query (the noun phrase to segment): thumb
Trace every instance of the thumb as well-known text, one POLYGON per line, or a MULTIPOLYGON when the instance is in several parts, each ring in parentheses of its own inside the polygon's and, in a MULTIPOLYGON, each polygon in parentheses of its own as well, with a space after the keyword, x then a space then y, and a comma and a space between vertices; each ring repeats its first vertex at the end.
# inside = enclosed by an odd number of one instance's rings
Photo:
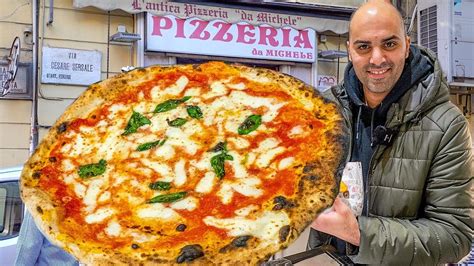
POLYGON ((335 212, 339 212, 343 210, 344 210, 345 206, 347 209, 347 207, 343 201, 338 197, 336 197, 335 202, 334 200, 333 207, 335 212))

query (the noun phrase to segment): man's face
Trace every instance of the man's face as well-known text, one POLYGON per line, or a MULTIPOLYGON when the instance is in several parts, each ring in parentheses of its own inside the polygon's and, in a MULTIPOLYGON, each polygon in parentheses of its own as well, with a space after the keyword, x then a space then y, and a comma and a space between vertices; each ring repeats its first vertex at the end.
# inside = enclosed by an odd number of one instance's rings
POLYGON ((350 38, 348 42, 349 59, 352 61, 356 74, 358 78, 364 86, 364 91, 369 91, 373 93, 377 93, 388 94, 400 77, 404 67, 405 60, 409 54, 409 37, 405 36, 400 20, 396 19, 379 16, 367 16, 359 18, 354 18, 351 24, 350 38))

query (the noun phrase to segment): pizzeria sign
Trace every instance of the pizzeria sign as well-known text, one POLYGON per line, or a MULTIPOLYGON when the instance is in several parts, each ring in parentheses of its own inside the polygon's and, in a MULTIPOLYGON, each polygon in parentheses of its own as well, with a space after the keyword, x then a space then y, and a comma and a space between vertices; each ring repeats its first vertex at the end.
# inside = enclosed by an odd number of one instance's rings
POLYGON ((207 21, 196 17, 184 19, 170 15, 164 16, 147 14, 146 51, 169 52, 207 55, 248 58, 304 62, 314 62, 316 58, 315 48, 316 44, 316 32, 312 28, 300 29, 295 29, 291 27, 283 27, 279 28, 264 24, 260 25, 253 25, 246 22, 231 23, 220 20, 207 21))

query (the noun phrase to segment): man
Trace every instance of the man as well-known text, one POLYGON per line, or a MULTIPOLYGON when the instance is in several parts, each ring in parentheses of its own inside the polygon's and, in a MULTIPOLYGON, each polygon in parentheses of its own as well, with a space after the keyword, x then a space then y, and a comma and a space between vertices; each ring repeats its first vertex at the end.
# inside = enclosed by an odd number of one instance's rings
POLYGON ((473 234, 473 197, 471 193, 473 176, 470 134, 468 130, 468 123, 461 113, 449 100, 449 93, 445 78, 434 54, 426 49, 410 45, 410 39, 405 34, 402 17, 392 5, 383 1, 371 1, 361 6, 355 13, 350 21, 348 48, 350 62, 346 69, 343 83, 333 88, 332 92, 342 106, 346 121, 352 129, 350 162, 361 162, 365 195, 362 215, 356 218, 347 205, 339 199, 335 201, 332 209, 319 215, 312 225, 315 230, 310 237, 310 248, 330 240, 324 233, 337 237, 336 246, 347 254, 356 263, 366 264, 429 265, 458 261, 469 252, 473 234))

